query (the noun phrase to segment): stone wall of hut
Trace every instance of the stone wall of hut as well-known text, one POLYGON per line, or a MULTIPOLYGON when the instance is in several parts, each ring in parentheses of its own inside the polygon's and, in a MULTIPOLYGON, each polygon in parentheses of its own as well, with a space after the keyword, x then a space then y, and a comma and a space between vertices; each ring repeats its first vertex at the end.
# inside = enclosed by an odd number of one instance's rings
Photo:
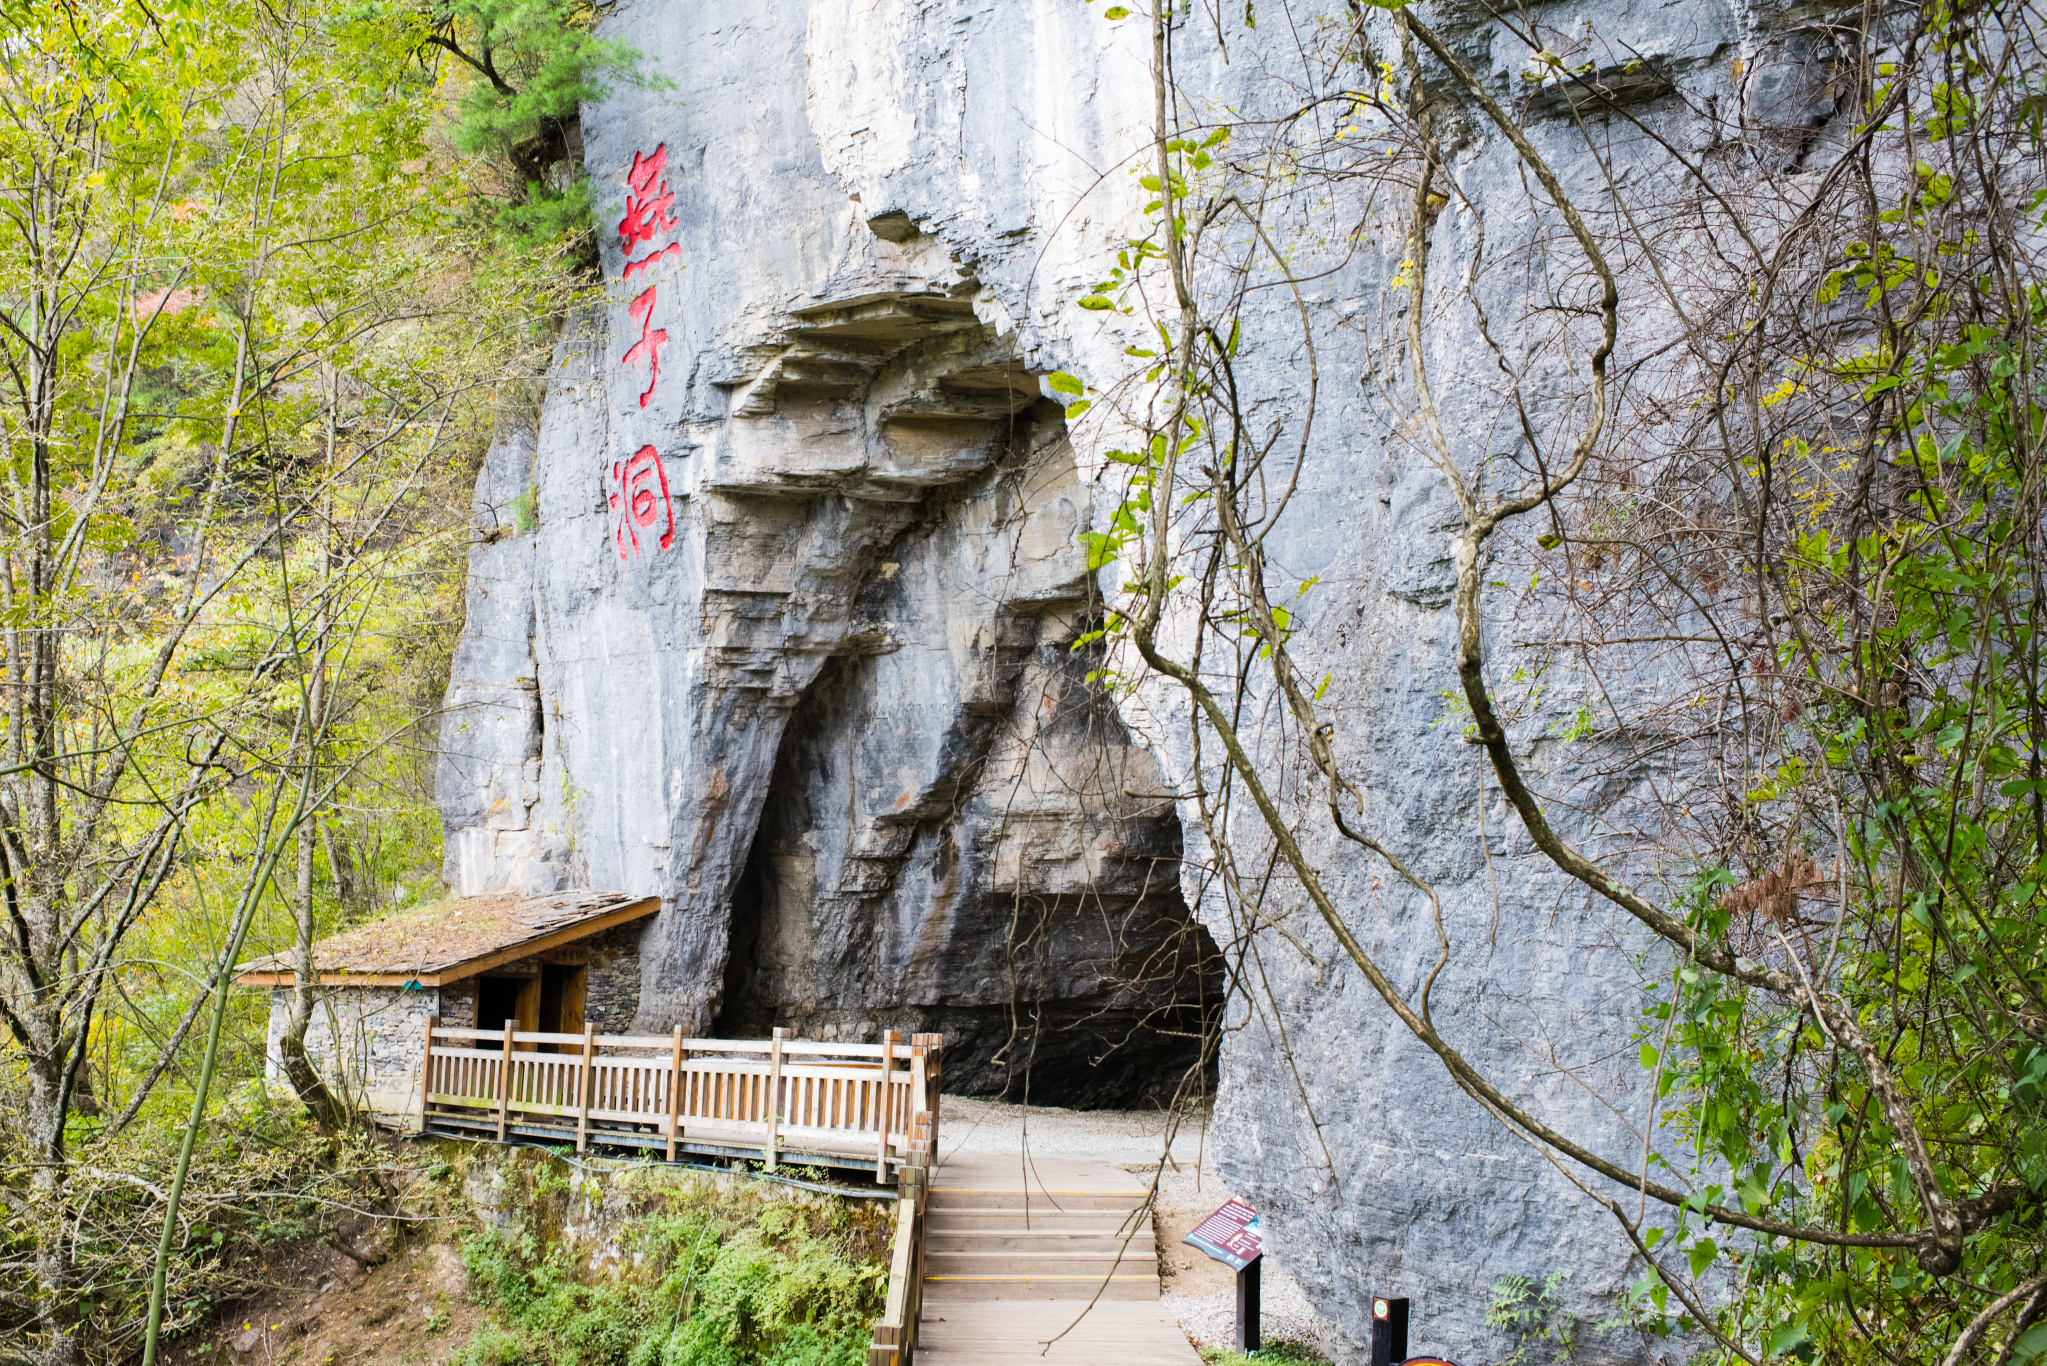
MULTIPOLYGON (((426 1023, 435 1014, 444 1014, 444 1023, 474 1024, 474 989, 467 995, 467 1020, 446 1015, 439 988, 376 988, 333 988, 322 990, 306 1034, 307 1052, 331 1088, 360 1108, 392 1115, 416 1114, 426 1023)), ((290 1089, 280 1065, 280 1044, 290 1019, 293 989, 282 986, 271 990, 267 1045, 268 1079, 274 1087, 290 1089)))
MULTIPOLYGON (((436 988, 332 987, 323 989, 306 1036, 307 1051, 328 1083, 357 1106, 395 1118, 418 1115, 419 1083, 427 1020, 438 1015, 445 1026, 474 1028, 477 1021, 477 979, 471 978, 436 988)), ((618 1033, 628 1029, 640 1004, 640 921, 618 926, 577 944, 493 969, 490 975, 515 977, 536 974, 544 960, 586 964, 585 1019, 601 1032, 618 1033)), ((267 1043, 268 1079, 274 1087, 290 1089, 280 1065, 280 1045, 291 1013, 291 987, 271 990, 267 1043)))

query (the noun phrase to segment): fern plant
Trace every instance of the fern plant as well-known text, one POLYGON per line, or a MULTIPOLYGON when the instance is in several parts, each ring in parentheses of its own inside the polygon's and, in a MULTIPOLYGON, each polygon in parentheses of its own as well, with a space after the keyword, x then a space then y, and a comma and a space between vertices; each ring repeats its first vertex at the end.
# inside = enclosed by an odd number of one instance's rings
POLYGON ((1500 1359, 1500 1366, 1541 1366, 1550 1361, 1571 1362, 1574 1358, 1577 1319, 1560 1305, 1557 1295, 1567 1275, 1562 1269, 1551 1270, 1539 1290, 1530 1276, 1512 1275, 1499 1278, 1493 1285, 1493 1298, 1484 1318, 1487 1325, 1502 1329, 1513 1343, 1511 1351, 1500 1359), (1543 1343, 1554 1344, 1550 1349, 1541 1349, 1543 1343))

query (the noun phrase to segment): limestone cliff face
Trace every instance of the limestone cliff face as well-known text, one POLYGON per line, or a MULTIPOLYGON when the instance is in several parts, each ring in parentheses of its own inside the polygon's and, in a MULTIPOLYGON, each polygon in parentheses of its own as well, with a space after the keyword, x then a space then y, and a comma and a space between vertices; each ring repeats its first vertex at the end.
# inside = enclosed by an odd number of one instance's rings
POLYGON ((634 514, 624 472, 603 470, 602 341, 565 345, 538 441, 494 449, 481 479, 468 628, 455 666, 440 783, 449 830, 448 879, 464 889, 590 885, 662 892, 668 903, 646 947, 643 1024, 722 1033, 789 1025, 815 1036, 865 1036, 884 1026, 944 1031, 954 1085, 1063 1103, 1127 1103, 1171 1092, 1194 1059, 1200 1019, 1220 1006, 1216 952, 1181 898, 1179 821, 1161 772, 1090 678, 1102 651, 1072 646, 1098 613, 1077 536, 1089 507, 1058 409, 967 305, 936 291, 899 291, 810 310, 731 399, 735 416, 699 449, 660 450, 658 511, 634 514), (572 490, 592 459, 622 506, 585 495, 580 536, 572 490), (538 526, 520 532, 516 507, 531 482, 538 526))
MULTIPOLYGON (((1146 323, 1071 306, 1142 218, 1126 161, 1150 136, 1149 32, 1077 0, 630 0, 605 8, 604 32, 637 46, 671 87, 621 91, 583 114, 587 161, 605 221, 608 297, 560 347, 538 433, 495 448, 479 482, 468 625, 454 669, 440 778, 451 882, 460 888, 598 886, 664 897, 643 949, 641 1027, 859 1033, 897 1023, 947 1032, 951 1083, 1033 1098, 1093 1104, 1167 1091, 1192 1060, 1185 1034, 1222 989, 1213 944, 1245 950, 1202 866, 1183 711, 1166 691, 1104 692, 1098 647, 1071 648, 1100 610, 1076 533, 1102 525, 1116 498, 1085 420, 1070 434, 1040 382, 1053 369, 1113 382, 1146 323)), ((1275 563, 1322 582, 1304 652, 1328 684, 1345 763, 1367 783, 1381 828, 1439 885, 1458 957, 1434 988, 1438 1022, 1559 1126, 1618 1152, 1644 1109, 1632 1063, 1611 1050, 1638 1018, 1638 942, 1531 852, 1444 714, 1451 640, 1448 490, 1362 403, 1325 400, 1295 506, 1271 539, 1275 563)), ((1373 1292, 1418 1296, 1417 1345, 1481 1357, 1497 1342, 1480 1323, 1495 1277, 1568 1269, 1580 1309, 1601 1316, 1635 1273, 1598 1209, 1460 1095, 1310 925, 1295 925, 1327 970, 1262 933, 1248 962, 1262 987, 1230 1005, 1213 1138, 1229 1183, 1262 1208, 1269 1238, 1335 1325, 1361 1336, 1373 1292)), ((1789 123, 1819 94, 1753 15, 1613 0, 1587 12, 1611 52, 1645 55, 1704 100, 1739 51, 1789 123)), ((1247 118, 1279 112, 1299 15, 1274 0, 1220 52, 1204 19, 1176 30, 1181 78, 1247 118)), ((1396 243, 1343 251, 1306 290, 1324 391, 1369 395, 1375 357, 1353 325, 1399 267, 1396 243)), ((1310 829, 1313 851, 1385 963, 1412 990, 1436 958, 1435 926, 1350 850, 1310 829)), ((1299 404, 1305 362, 1283 338, 1295 304, 1270 291, 1251 307, 1243 375, 1276 416, 1299 404)), ((1620 828, 1652 773, 1580 774, 1537 726, 1527 743, 1551 776, 1620 828)), ((1510 153, 1467 128, 1456 150, 1466 191, 1519 213, 1525 190, 1510 153)), ((1459 28, 1464 51, 1505 92, 1528 52, 1475 18, 1459 28)), ((1596 172, 1575 133, 1533 111, 1530 126, 1579 187, 1596 172)), ((1446 381, 1446 416, 1458 440, 1482 441, 1498 413, 1446 381)), ((1431 337, 1440 374, 1494 373, 1476 337, 1431 337)), ((1648 1360, 1671 1349, 1588 1332, 1580 1360, 1648 1360)), ((1439 254, 1456 260, 1474 231, 1460 209, 1443 215, 1439 254)))
MULTIPOLYGON (((536 441, 508 441, 492 452, 479 484, 469 623, 454 669, 440 783, 448 828, 448 880, 460 887, 588 885, 661 892, 665 910, 648 938, 641 1016, 647 1028, 755 1029, 778 1023, 828 1035, 899 1026, 947 1033, 949 1084, 1058 1102, 1120 1103, 1170 1093, 1197 1056, 1198 1020, 1221 999, 1216 951, 1182 899, 1179 820, 1165 774, 1088 677, 1101 651, 1070 648, 1099 613, 1077 533, 1091 524, 1093 495, 1039 374, 970 258, 899 212, 891 219, 851 197, 807 124, 812 38, 802 6, 729 7, 709 16, 678 5, 614 18, 681 88, 654 107, 590 111, 585 137, 599 185, 652 207, 617 302, 562 345, 536 441)), ((621 281, 620 237, 607 235, 609 277, 621 281)))

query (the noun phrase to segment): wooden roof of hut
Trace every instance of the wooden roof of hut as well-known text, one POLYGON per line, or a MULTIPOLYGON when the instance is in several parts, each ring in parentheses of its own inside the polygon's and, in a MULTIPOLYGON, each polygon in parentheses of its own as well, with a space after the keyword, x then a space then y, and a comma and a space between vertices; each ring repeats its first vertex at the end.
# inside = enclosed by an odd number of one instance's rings
MULTIPOLYGON (((314 966, 322 986, 437 986, 466 979, 507 963, 531 957, 655 913, 660 898, 622 893, 585 891, 526 896, 509 894, 447 899, 381 917, 314 944, 314 966)), ((293 983, 296 951, 287 951, 240 965, 236 983, 250 987, 284 986, 293 983)))

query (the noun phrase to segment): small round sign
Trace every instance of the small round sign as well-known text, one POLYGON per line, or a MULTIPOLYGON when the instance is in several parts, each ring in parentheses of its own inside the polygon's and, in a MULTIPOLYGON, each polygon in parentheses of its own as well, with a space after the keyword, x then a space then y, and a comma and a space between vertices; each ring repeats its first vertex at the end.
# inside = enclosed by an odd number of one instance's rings
POLYGON ((1389 1307, 1385 1299, 1375 1299, 1373 1303, 1373 1313, 1375 1318, 1383 1319, 1388 1316, 1389 1307))
POLYGON ((1423 1356, 1406 1359, 1400 1366, 1456 1366, 1456 1364, 1444 1358, 1433 1356, 1423 1356))

